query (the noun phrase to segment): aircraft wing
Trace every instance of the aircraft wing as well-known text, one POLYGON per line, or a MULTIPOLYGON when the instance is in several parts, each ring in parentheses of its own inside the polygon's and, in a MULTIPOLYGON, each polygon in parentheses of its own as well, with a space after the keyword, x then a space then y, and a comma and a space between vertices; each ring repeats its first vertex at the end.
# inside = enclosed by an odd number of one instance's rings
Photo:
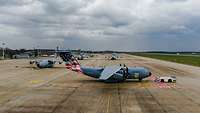
POLYGON ((101 80, 106 80, 110 78, 111 76, 122 68, 121 66, 113 66, 109 67, 104 68, 104 70, 103 70, 100 77, 98 78, 101 80))

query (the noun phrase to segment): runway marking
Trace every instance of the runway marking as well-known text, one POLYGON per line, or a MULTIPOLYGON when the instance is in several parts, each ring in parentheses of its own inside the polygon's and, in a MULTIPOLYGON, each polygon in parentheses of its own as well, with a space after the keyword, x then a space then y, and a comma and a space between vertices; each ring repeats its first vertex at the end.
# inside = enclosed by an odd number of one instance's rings
POLYGON ((30 83, 33 84, 41 83, 43 80, 31 80, 30 83))
POLYGON ((105 113, 109 113, 110 100, 111 96, 109 95, 108 99, 107 108, 107 112, 105 113))

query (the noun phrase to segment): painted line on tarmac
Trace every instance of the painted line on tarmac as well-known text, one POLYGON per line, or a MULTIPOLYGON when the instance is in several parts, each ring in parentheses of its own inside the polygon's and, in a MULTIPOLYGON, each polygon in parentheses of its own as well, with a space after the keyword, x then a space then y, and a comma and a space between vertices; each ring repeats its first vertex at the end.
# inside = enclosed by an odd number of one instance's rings
POLYGON ((107 106, 107 111, 106 109, 107 112, 105 113, 109 113, 110 104, 110 100, 111 96, 109 94, 107 106))
POLYGON ((43 80, 31 80, 30 83, 33 84, 37 84, 43 82, 43 80))

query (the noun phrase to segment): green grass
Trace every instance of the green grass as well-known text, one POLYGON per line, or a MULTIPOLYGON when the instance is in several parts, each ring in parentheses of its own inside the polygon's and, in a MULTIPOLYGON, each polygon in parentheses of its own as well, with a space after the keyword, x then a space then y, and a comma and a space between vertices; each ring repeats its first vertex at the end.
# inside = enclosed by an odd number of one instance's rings
POLYGON ((158 59, 163 60, 174 62, 185 64, 196 66, 199 66, 200 68, 200 56, 191 56, 193 55, 189 56, 179 55, 173 55, 175 54, 171 55, 161 54, 155 53, 157 54, 151 53, 133 53, 133 55, 141 56, 146 57, 158 59))

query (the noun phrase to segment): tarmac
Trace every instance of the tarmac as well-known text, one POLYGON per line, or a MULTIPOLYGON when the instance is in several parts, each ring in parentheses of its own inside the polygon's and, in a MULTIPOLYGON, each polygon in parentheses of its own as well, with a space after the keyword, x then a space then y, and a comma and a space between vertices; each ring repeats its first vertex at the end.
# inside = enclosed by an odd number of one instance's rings
POLYGON ((78 73, 67 70, 62 63, 62 65, 57 65, 53 68, 45 69, 38 69, 30 65, 28 60, 23 59, 15 60, 6 60, 0 61, 0 113, 200 113, 200 68, 192 66, 157 60, 153 59, 123 54, 119 60, 109 60, 105 58, 105 55, 98 55, 92 58, 80 61, 82 65, 93 66, 103 66, 125 64, 128 66, 143 66, 150 69, 153 75, 151 77, 144 79, 141 83, 136 80, 131 80, 121 83, 105 83, 78 73), (153 80, 158 76, 164 76, 166 75, 176 75, 177 79, 177 83, 157 83, 153 80))

